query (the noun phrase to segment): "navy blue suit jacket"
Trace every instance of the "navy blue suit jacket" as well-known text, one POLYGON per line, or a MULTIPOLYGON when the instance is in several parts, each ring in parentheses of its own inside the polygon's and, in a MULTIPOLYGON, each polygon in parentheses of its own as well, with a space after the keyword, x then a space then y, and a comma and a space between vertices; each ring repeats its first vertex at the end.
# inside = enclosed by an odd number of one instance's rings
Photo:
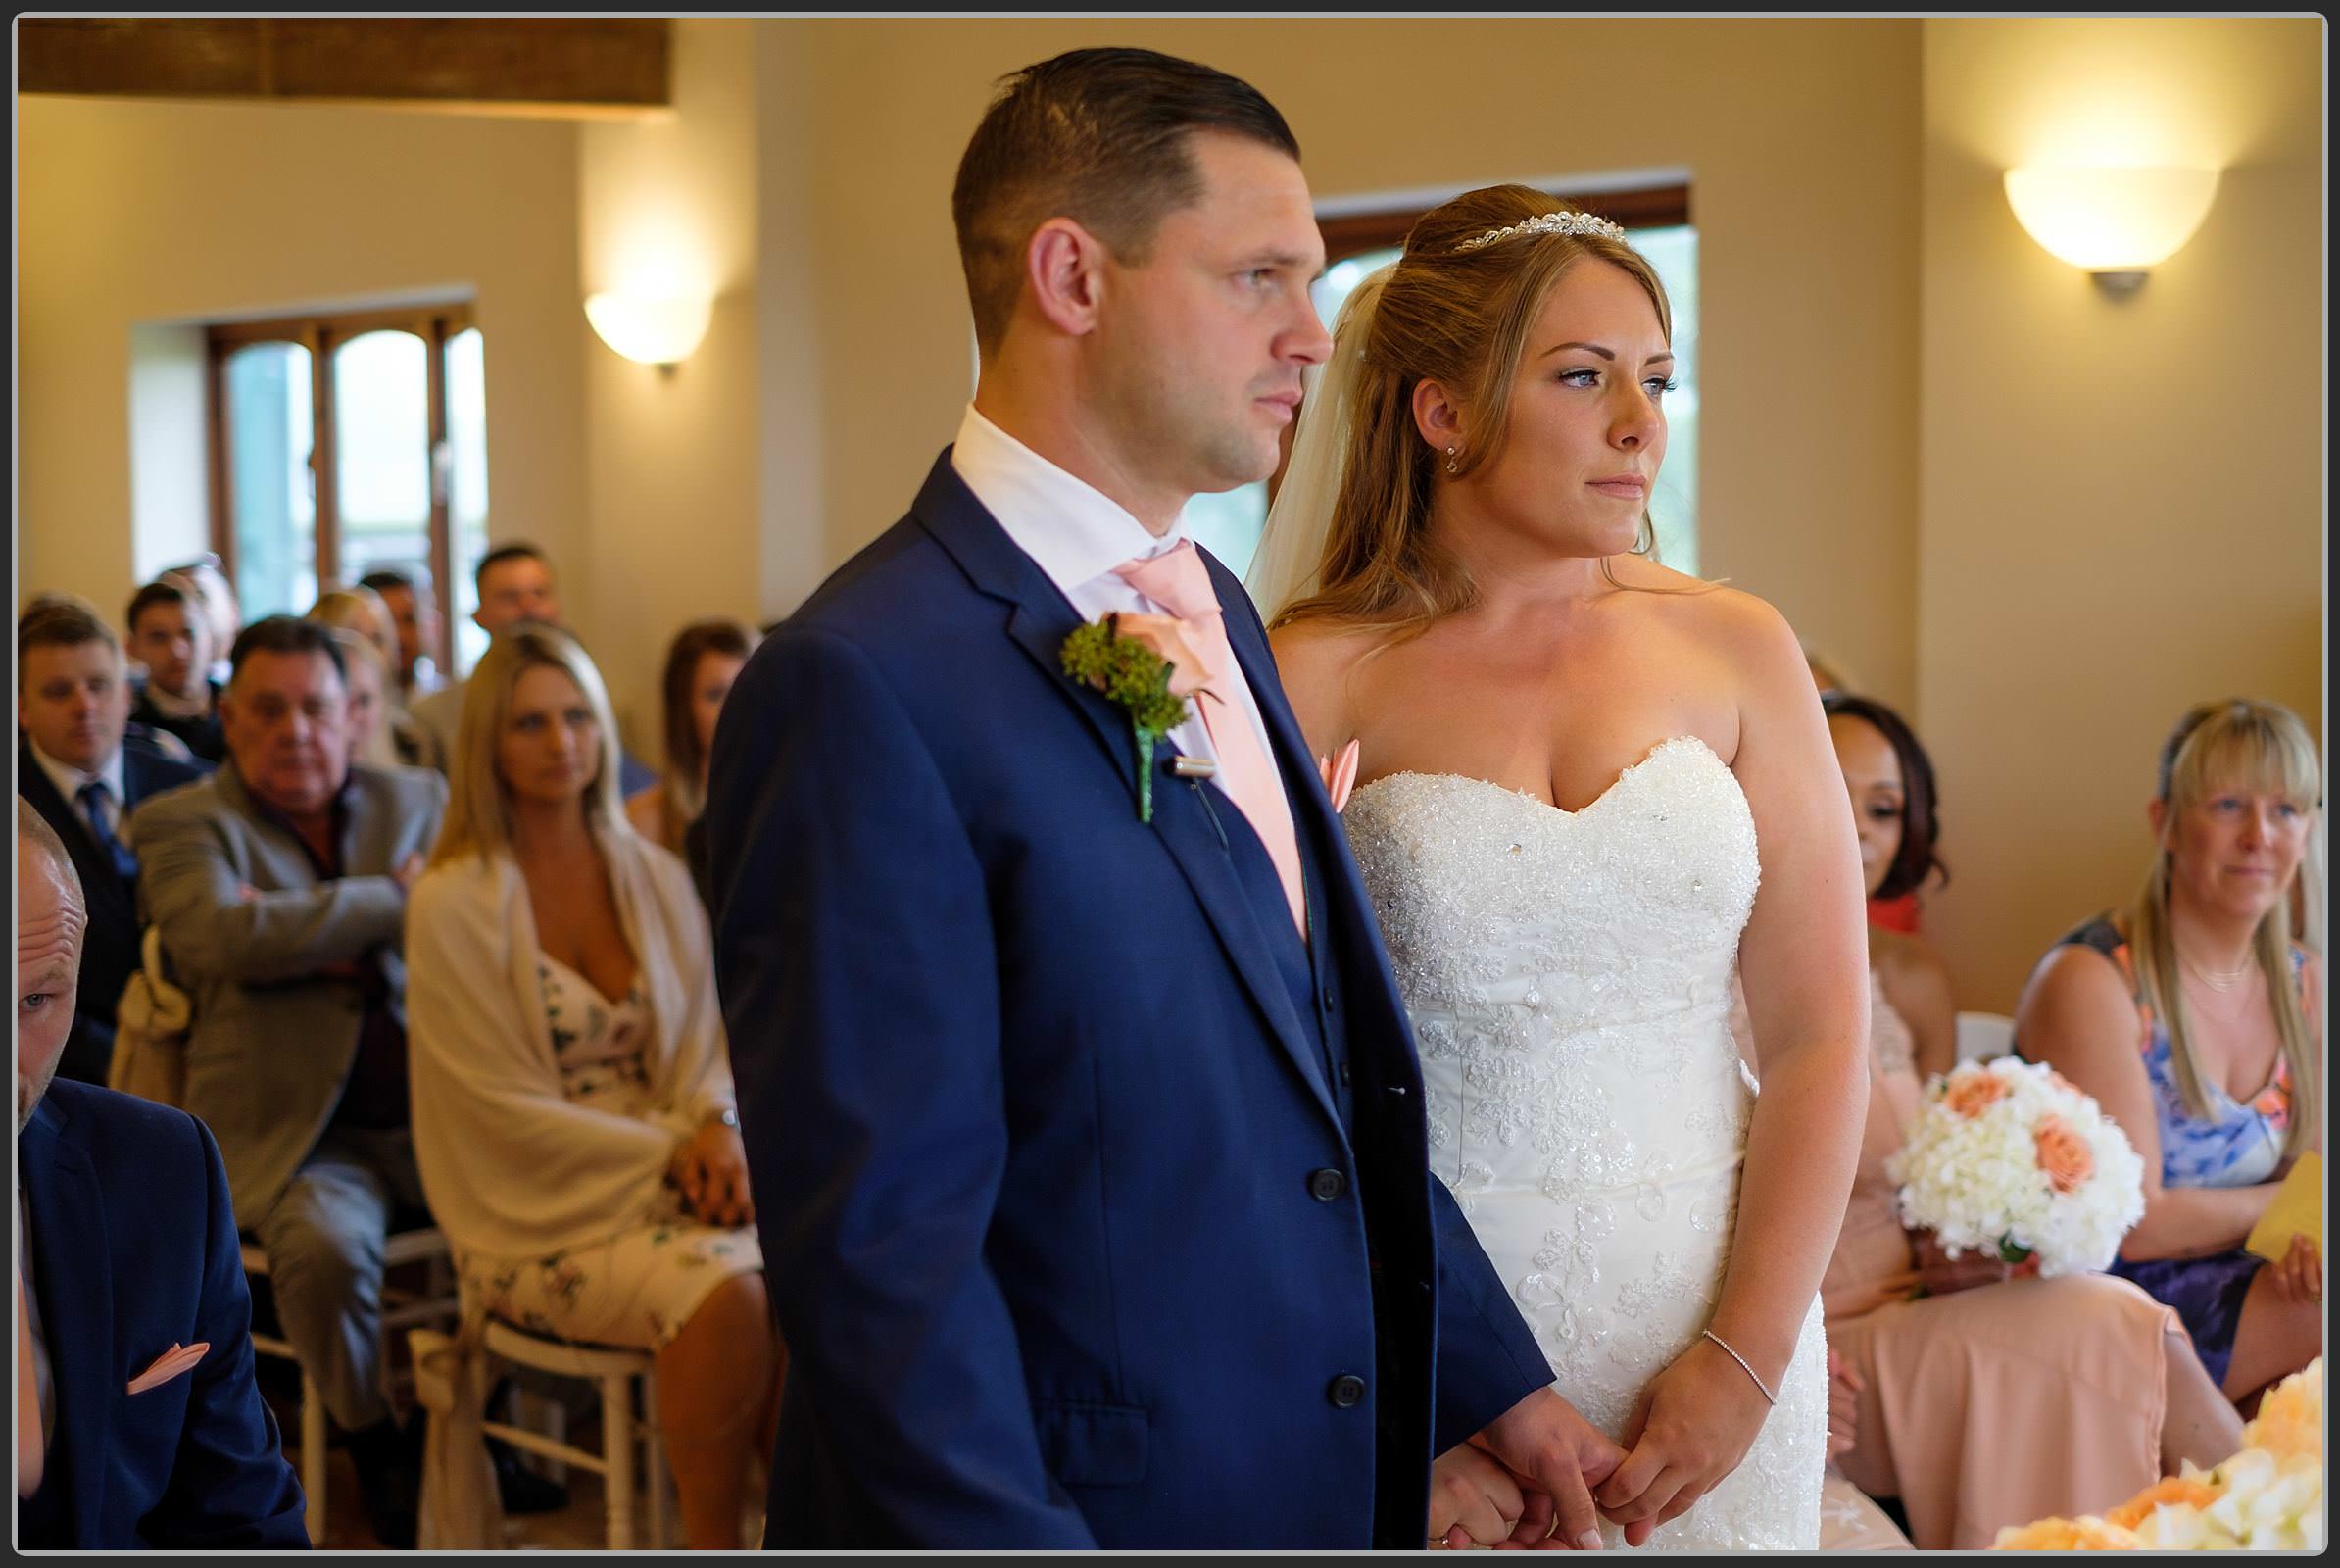
POLYGON ((726 703, 714 742, 707 819, 721 990, 770 1290, 791 1360, 767 1519, 766 1544, 961 1547, 1349 1547, 1422 1543, 1430 1459, 1550 1381, 1549 1368, 1444 1189, 1428 1172, 1418 1062, 1366 896, 1240 582, 1210 561, 1233 647, 1260 706, 1324 889, 1353 1085, 1346 1127, 1199 784, 1157 773, 1152 823, 1139 821, 1133 742, 1125 713, 1060 671, 1058 648, 1082 618, 955 476, 946 451, 908 515, 835 575, 756 652, 726 703))
MULTIPOLYGON (((118 1005, 127 981, 140 964, 141 934, 134 885, 123 880, 99 847, 75 805, 64 799, 34 759, 28 739, 20 731, 18 790, 61 837, 79 876, 88 916, 73 1030, 58 1068, 60 1077, 103 1085, 111 1062, 118 1005)), ((151 798, 196 780, 212 770, 212 762, 183 762, 164 753, 135 723, 127 729, 122 745, 124 801, 119 803, 125 825, 135 808, 151 798)))
POLYGON ((279 1430, 255 1384, 249 1296, 220 1155, 207 1128, 183 1111, 60 1078, 52 1083, 21 1135, 19 1154, 28 1215, 32 1280, 54 1387, 55 1421, 40 1502, 54 1508, 65 1544, 83 1549, 307 1547, 303 1493, 282 1453, 279 1430), (211 1348, 189 1372, 134 1396, 126 1387, 172 1347, 201 1342, 211 1348))

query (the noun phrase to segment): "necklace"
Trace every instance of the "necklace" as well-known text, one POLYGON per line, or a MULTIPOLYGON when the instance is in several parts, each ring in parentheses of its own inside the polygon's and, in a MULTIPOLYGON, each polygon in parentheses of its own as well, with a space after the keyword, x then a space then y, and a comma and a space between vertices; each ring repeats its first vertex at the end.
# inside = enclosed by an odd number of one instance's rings
POLYGON ((2256 971, 2256 964, 2248 960, 2237 968, 2223 971, 2208 970, 2197 964, 2180 950, 2176 950, 2180 965, 2210 989, 2221 993, 2229 993, 2256 971))

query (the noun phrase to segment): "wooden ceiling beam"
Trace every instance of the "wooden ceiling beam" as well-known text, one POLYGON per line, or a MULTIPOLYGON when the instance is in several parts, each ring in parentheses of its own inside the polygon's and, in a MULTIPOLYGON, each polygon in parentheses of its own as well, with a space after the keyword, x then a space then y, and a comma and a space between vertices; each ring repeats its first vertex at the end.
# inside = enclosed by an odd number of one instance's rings
POLYGON ((19 93, 285 102, 357 103, 569 117, 662 114, 671 110, 671 23, 664 19, 19 19, 18 25, 19 93))

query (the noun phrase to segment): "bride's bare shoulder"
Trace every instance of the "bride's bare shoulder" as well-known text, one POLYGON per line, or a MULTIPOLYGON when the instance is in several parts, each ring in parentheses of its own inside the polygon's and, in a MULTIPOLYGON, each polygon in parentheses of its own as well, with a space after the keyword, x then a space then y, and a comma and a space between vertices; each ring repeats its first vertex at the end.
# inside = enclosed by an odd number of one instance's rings
POLYGON ((1705 640, 1715 640, 1729 652, 1741 653, 1783 640, 1792 645, 1795 639, 1781 614, 1766 600, 1722 581, 1699 578, 1637 556, 1613 558, 1611 570, 1623 587, 1649 591, 1650 597, 1636 601, 1646 609, 1668 615, 1684 631, 1705 640))
POLYGON ((1388 630, 1326 617, 1312 617, 1278 627, 1268 635, 1280 681, 1313 745, 1342 745, 1350 736, 1349 703, 1354 694, 1348 677, 1360 659, 1387 638, 1388 630))

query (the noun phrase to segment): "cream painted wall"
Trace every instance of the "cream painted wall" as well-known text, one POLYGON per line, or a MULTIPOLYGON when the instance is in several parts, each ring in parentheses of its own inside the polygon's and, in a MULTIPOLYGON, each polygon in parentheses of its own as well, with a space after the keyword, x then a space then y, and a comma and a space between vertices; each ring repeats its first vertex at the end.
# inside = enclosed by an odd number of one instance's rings
MULTIPOLYGON (((135 579, 132 541, 131 347, 139 323, 181 321, 471 287, 485 340, 492 538, 532 537, 564 559, 584 548, 582 319, 577 289, 576 129, 567 123, 416 115, 370 109, 159 103, 19 97, 19 600, 38 586, 72 589, 117 614, 135 579)), ((571 584, 579 614, 591 616, 590 585, 571 584)), ((169 506, 150 490, 135 500, 141 515, 169 506)))
POLYGON ((654 122, 591 123, 581 127, 576 173, 580 284, 570 297, 668 278, 709 291, 717 303, 706 341, 671 373, 623 359, 598 340, 572 302, 586 371, 586 526, 581 567, 595 586, 594 615, 578 620, 606 679, 632 751, 655 767, 662 764, 658 686, 666 646, 688 621, 723 613, 756 620, 762 567, 758 511, 757 92, 756 39, 748 22, 680 20, 674 24, 673 115, 654 122))
MULTIPOLYGON (((822 523, 831 566, 898 517, 953 428, 969 389, 967 317, 948 209, 955 164, 998 75, 1073 46, 1136 43, 1201 60, 1250 79, 1287 114, 1319 196, 1678 165, 1691 169, 1702 271, 1702 567, 1773 600, 1802 631, 1897 702, 1914 694, 1919 74, 1921 24, 1914 21, 1272 20, 951 20, 761 21, 769 51, 809 64, 809 134, 819 139, 808 206, 762 213, 766 250, 813 235, 817 262, 793 297, 766 299, 766 310, 818 314, 823 465, 793 503, 822 523)), ((792 609, 794 596, 765 598, 769 612, 792 609)))
POLYGON ((2322 735, 2323 429, 2322 26, 2316 20, 1944 20, 1926 23, 1921 484, 1919 491, 1917 717, 1940 771, 1952 886, 1928 903, 1928 929, 1952 962, 1963 1005, 2010 1010, 2028 969, 2061 931, 2132 893, 2153 853, 2143 817, 2160 741, 2192 701, 2236 693, 2282 701, 2322 735), (2139 160, 2226 167, 2204 227, 2129 300, 2114 302, 2027 238, 2006 204, 1999 177, 2013 165, 2126 151, 2139 160))
MULTIPOLYGON (((211 548, 208 430, 208 353, 203 328, 190 325, 138 324, 130 331, 131 524, 133 576, 141 583, 175 564, 192 559, 211 548)), ((125 590, 113 602, 99 601, 111 615, 130 598, 125 590)))

